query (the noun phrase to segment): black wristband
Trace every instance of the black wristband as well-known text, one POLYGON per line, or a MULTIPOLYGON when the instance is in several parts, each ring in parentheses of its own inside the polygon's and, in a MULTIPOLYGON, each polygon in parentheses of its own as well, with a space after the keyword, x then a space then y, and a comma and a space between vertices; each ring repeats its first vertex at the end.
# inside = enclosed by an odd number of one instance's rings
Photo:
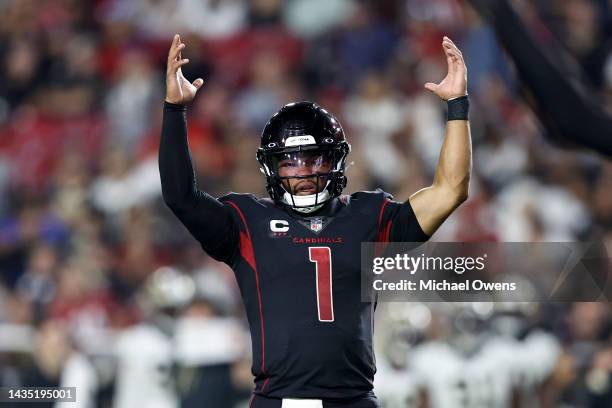
POLYGON ((467 94, 447 101, 448 108, 447 121, 458 120, 469 120, 469 100, 467 94))
POLYGON ((166 101, 164 101, 164 110, 173 111, 186 111, 187 109, 187 107, 185 105, 170 103, 166 101))

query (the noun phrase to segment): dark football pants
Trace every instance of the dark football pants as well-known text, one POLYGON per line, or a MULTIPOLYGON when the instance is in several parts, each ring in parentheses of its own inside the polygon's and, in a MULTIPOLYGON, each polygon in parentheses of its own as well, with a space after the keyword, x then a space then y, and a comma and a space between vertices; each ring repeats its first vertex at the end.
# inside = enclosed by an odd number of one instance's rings
MULTIPOLYGON (((342 402, 337 402, 323 401, 323 408, 380 408, 380 404, 373 392, 371 392, 360 397, 350 400, 342 402)), ((282 400, 280 399, 265 397, 258 395, 254 395, 248 408, 281 408, 282 404, 282 400)))

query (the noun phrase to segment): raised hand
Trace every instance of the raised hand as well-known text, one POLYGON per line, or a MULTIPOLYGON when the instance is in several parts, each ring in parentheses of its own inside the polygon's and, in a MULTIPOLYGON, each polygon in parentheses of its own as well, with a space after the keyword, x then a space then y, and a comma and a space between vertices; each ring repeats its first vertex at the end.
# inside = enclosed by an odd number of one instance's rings
POLYGON ((448 72, 445 78, 439 84, 431 83, 425 83, 425 88, 438 96, 443 100, 447 100, 461 96, 467 95, 467 69, 461 52, 453 42, 448 37, 444 36, 442 46, 446 56, 448 68, 448 72))
POLYGON ((192 102, 197 92, 203 84, 203 79, 198 78, 191 83, 185 78, 182 72, 181 67, 189 62, 189 59, 183 59, 180 52, 185 48, 185 44, 181 42, 179 34, 175 34, 168 55, 166 81, 166 94, 165 101, 170 103, 186 105, 192 102))

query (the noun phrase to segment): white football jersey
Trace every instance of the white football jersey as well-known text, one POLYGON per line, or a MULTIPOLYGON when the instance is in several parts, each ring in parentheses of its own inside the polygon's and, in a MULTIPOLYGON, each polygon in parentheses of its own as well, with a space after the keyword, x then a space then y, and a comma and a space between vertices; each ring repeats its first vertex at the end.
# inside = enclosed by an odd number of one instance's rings
POLYGON ((418 403, 418 388, 413 374, 407 370, 398 370, 393 368, 383 359, 377 359, 377 370, 374 381, 374 391, 380 401, 383 408, 416 408, 418 403))
POLYGON ((410 369, 420 383, 420 387, 426 391, 431 408, 451 408, 455 407, 474 408, 505 408, 510 406, 512 391, 512 373, 514 369, 511 362, 512 348, 509 344, 503 344, 495 342, 487 342, 473 355, 466 357, 446 343, 442 342, 430 342, 417 347, 411 355, 410 369))
POLYGON ((172 340, 156 327, 149 324, 140 324, 127 329, 120 334, 116 344, 115 353, 118 360, 117 386, 114 402, 114 408, 132 408, 136 407, 149 408, 177 408, 179 404, 173 385, 171 374, 174 358, 172 340))

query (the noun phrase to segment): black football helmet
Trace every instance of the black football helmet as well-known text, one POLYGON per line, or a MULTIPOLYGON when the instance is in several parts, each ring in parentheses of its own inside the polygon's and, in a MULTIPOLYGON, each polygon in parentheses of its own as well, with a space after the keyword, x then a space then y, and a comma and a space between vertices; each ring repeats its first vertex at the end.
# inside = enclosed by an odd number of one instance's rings
POLYGON ((310 102, 295 102, 286 105, 272 116, 264 128, 261 137, 261 144, 256 156, 262 172, 266 177, 266 187, 270 196, 275 202, 292 208, 301 212, 311 212, 317 210, 326 202, 340 195, 346 184, 347 180, 344 174, 346 158, 350 150, 350 146, 347 142, 342 127, 335 117, 317 104, 310 102), (283 184, 284 179, 309 179, 316 178, 317 189, 310 194, 297 195, 283 184), (288 161, 300 164, 308 161, 314 174, 304 174, 281 177, 279 173, 279 165, 288 161), (317 167, 325 169, 325 173, 317 171, 317 167), (324 181, 324 187, 320 188, 320 181, 324 181))

